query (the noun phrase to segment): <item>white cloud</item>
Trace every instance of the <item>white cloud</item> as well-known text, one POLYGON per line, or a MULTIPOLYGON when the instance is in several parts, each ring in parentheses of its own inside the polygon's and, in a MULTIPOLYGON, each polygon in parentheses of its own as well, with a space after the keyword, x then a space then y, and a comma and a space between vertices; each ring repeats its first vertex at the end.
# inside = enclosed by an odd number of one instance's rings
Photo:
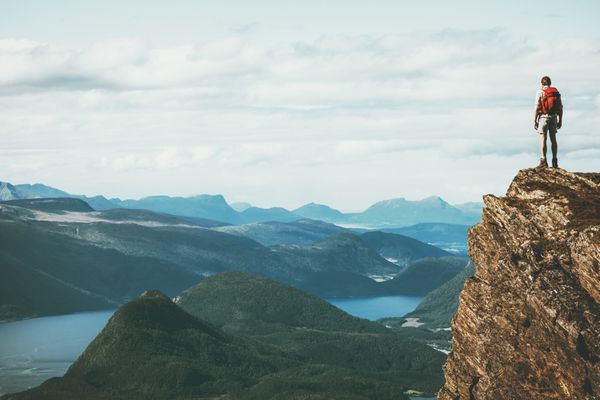
POLYGON ((142 65, 148 61, 148 50, 141 39, 123 38, 121 39, 114 39, 95 43, 91 46, 81 52, 75 52, 70 55, 77 63, 82 70, 103 72, 105 71, 109 72, 115 68, 121 68, 124 66, 142 65))
POLYGON ((147 158, 139 157, 132 155, 123 155, 115 158, 111 163, 111 165, 115 172, 121 172, 128 171, 134 169, 146 169, 152 166, 151 160, 147 158))
POLYGON ((264 48, 234 36, 199 44, 185 44, 155 49, 138 39, 116 39, 96 43, 86 49, 68 49, 27 40, 0 39, 0 89, 9 90, 14 88, 44 90, 58 89, 67 90, 107 90, 119 92, 141 91, 149 95, 155 91, 195 90, 197 96, 224 97, 227 104, 239 106, 364 106, 382 104, 400 106, 413 102, 455 101, 471 103, 513 101, 525 92, 530 93, 533 77, 537 81, 542 71, 555 73, 577 89, 589 93, 593 67, 600 59, 594 43, 570 39, 551 43, 518 41, 499 29, 477 31, 446 30, 434 35, 370 37, 325 37, 313 43, 297 43, 272 49, 264 48), (577 63, 581 57, 589 62, 577 63))
POLYGON ((566 123, 560 134, 561 157, 581 169, 598 169, 600 160, 592 158, 600 148, 600 139, 591 133, 600 123, 597 67, 600 57, 595 40, 566 38, 554 43, 519 38, 499 29, 473 31, 445 30, 436 33, 380 36, 327 36, 310 43, 282 43, 272 48, 235 35, 212 41, 156 47, 135 38, 111 39, 83 48, 70 48, 23 39, 0 39, 0 133, 3 151, 26 149, 39 152, 35 156, 11 155, 3 161, 15 181, 39 181, 36 173, 56 184, 75 185, 78 192, 105 193, 107 184, 119 196, 156 193, 156 178, 165 180, 164 192, 188 193, 191 182, 195 192, 245 193, 254 203, 268 205, 327 199, 335 206, 335 196, 360 186, 366 193, 348 198, 347 209, 368 205, 368 201, 397 196, 418 197, 435 193, 458 201, 477 200, 477 190, 504 189, 504 180, 537 156, 537 137, 532 128, 532 99, 541 74, 551 74, 564 97, 566 123), (44 174, 31 165, 45 167, 44 174))

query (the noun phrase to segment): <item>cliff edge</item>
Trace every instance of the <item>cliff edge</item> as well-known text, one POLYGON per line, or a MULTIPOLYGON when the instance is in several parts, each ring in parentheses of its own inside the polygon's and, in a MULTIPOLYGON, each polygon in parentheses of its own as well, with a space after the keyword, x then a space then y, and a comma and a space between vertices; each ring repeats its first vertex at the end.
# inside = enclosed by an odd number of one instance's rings
POLYGON ((444 367, 445 384, 437 395, 439 400, 566 399, 600 399, 600 173, 571 173, 561 169, 534 169, 521 170, 514 179, 505 197, 484 196, 483 220, 469 231, 469 254, 476 266, 476 274, 466 282, 453 323, 453 349, 444 367))

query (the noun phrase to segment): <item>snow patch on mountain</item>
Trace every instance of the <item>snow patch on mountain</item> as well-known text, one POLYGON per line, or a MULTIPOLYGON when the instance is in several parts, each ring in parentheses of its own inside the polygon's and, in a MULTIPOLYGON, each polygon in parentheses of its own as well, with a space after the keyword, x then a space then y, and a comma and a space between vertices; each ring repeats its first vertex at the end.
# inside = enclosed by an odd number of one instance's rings
POLYGON ((32 219, 37 221, 63 223, 75 223, 84 224, 99 223, 122 224, 133 224, 148 227, 176 227, 183 228, 206 229, 197 225, 177 223, 173 224, 155 221, 125 220, 113 220, 100 217, 102 216, 101 212, 66 212, 59 214, 40 211, 33 211, 34 216, 32 219))

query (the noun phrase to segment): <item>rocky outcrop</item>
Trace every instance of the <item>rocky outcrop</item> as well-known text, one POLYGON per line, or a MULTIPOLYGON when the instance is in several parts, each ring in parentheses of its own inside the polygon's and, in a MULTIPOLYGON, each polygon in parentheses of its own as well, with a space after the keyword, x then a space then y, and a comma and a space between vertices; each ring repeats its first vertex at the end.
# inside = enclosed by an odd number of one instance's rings
POLYGON ((520 170, 504 197, 486 196, 482 222, 471 229, 469 235, 469 253, 476 265, 476 275, 468 280, 461 295, 458 311, 453 321, 453 349, 444 368, 446 383, 437 396, 440 400, 507 399, 600 399, 600 174, 570 173, 561 169, 536 169, 520 170))

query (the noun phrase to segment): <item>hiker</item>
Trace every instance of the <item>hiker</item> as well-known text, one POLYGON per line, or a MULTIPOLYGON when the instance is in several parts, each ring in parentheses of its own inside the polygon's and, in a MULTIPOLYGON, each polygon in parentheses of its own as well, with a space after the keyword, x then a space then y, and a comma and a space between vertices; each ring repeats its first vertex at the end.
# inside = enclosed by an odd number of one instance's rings
POLYGON ((562 127, 563 117, 563 108, 560 95, 557 89, 551 86, 551 78, 545 75, 541 80, 541 87, 536 94, 534 118, 534 129, 539 132, 541 144, 541 157, 539 167, 549 167, 546 160, 547 144, 546 146, 548 133, 551 141, 552 159, 552 168, 558 168, 557 151, 557 140, 556 138, 557 130, 562 127))

